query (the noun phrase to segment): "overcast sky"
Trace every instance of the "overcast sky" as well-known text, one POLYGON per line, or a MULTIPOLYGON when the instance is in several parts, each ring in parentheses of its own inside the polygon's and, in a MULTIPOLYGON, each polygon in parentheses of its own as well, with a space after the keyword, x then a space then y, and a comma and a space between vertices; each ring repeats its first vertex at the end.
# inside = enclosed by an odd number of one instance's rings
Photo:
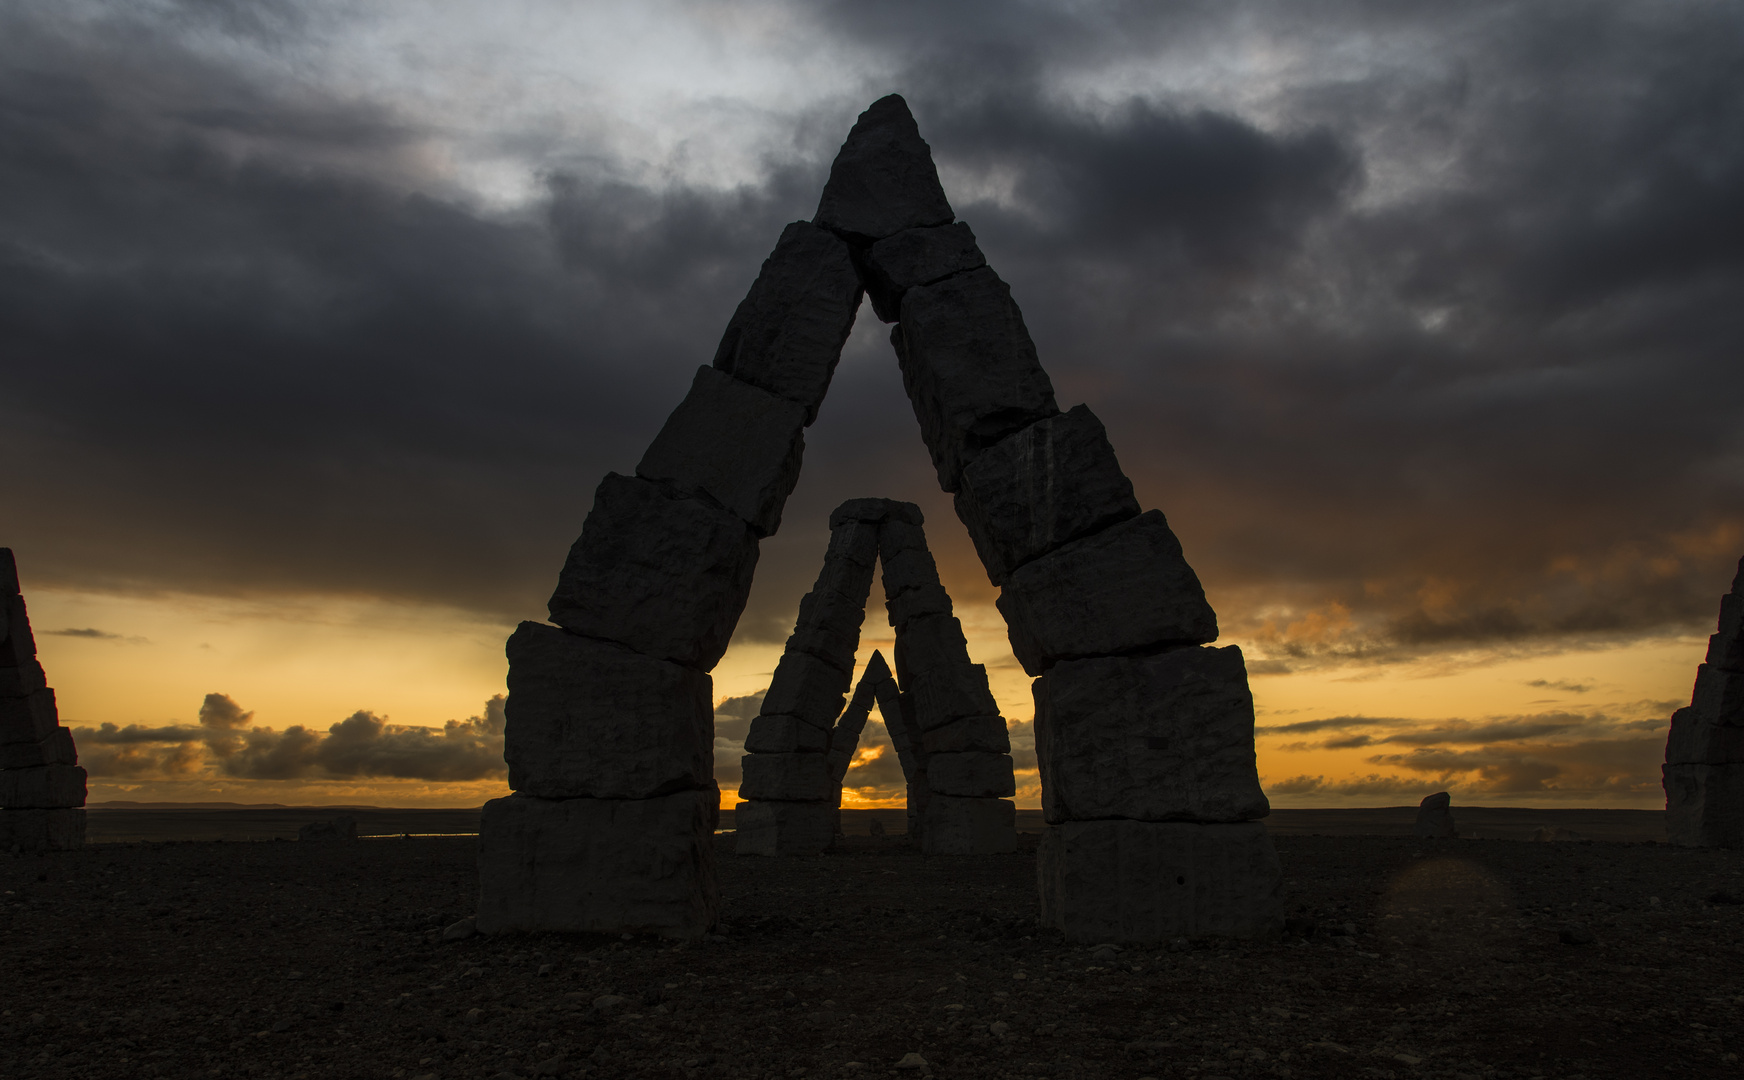
MULTIPOLYGON (((1730 3, 882 3, 0 3, 0 535, 39 587, 145 594, 340 596, 468 608, 487 620, 536 619, 603 472, 628 471, 713 347, 784 223, 811 217, 830 160, 859 109, 885 92, 903 92, 936 156, 948 195, 1016 296, 1064 406, 1086 401, 1102 418, 1144 505, 1164 509, 1250 667, 1270 673, 1419 661, 1447 652, 1559 650, 1703 633, 1744 549, 1744 11, 1730 3)), ((866 308, 807 447, 805 476, 763 558, 742 641, 780 640, 815 569, 830 506, 869 494, 921 501, 952 592, 969 605, 993 595, 933 478, 882 331, 866 308)))

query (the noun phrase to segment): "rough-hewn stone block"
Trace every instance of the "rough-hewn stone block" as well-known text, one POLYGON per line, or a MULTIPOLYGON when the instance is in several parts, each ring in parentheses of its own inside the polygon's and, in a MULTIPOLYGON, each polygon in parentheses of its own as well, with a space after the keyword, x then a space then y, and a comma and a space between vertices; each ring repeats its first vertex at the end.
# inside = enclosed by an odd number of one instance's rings
POLYGON ((924 524, 924 517, 918 505, 914 503, 880 498, 858 498, 845 501, 832 512, 829 523, 832 530, 846 522, 853 521, 878 525, 888 521, 901 521, 918 526, 924 524))
POLYGON ((1669 764, 1711 764, 1744 763, 1744 725, 1717 723, 1705 718, 1693 706, 1677 710, 1672 716, 1667 743, 1665 761, 1669 764))
POLYGON ((1010 575, 996 604, 1007 622, 1012 652, 1030 675, 1040 675, 1060 660, 1123 654, 1170 645, 1207 643, 1218 637, 1216 618, 1195 575, 1161 512, 1150 511, 1028 562, 1010 575))
POLYGON ((1253 938, 1277 934, 1282 924, 1281 869, 1268 834, 1262 824, 1191 824, 1111 820, 1050 825, 1044 832, 1037 858, 1043 924, 1060 929, 1070 941, 1147 942, 1211 936, 1253 938))
POLYGON ((0 700, 24 698, 47 688, 46 680, 42 667, 34 660, 30 660, 18 666, 0 667, 0 700))
POLYGON ((921 731, 929 731, 964 717, 996 714, 999 710, 988 688, 985 666, 971 664, 936 668, 914 676, 907 692, 912 695, 914 717, 921 731))
MULTIPOLYGON (((1015 805, 1011 800, 991 798, 963 798, 931 792, 917 817, 923 853, 929 855, 959 855, 1008 853, 1016 850, 1015 805)), ((910 832, 917 831, 912 823, 910 832)))
POLYGON ((19 594, 21 589, 17 572, 15 559, 10 548, 0 548, 0 597, 4 597, 19 594))
POLYGON ((1427 796, 1421 801, 1414 825, 1414 834, 1420 838, 1451 838, 1457 836, 1450 807, 1451 799, 1449 792, 1439 792, 1427 796))
POLYGON ((760 715, 752 720, 744 748, 750 754, 802 753, 823 753, 828 748, 829 732, 791 716, 778 716, 760 715))
POLYGON ((941 584, 931 584, 904 591, 887 599, 886 606, 890 624, 900 635, 914 619, 938 615, 951 615, 953 611, 952 602, 941 584))
POLYGON ((654 482, 609 473, 597 490, 594 505, 570 553, 549 606, 552 621, 576 632, 625 644, 639 652, 706 671, 723 655, 748 595, 757 558, 757 536, 735 515, 698 499, 668 497, 654 482))
POLYGON ((922 745, 927 755, 977 751, 998 754, 1010 754, 1009 732, 1004 718, 998 715, 966 717, 951 721, 922 734, 922 745))
POLYGON ((0 595, 0 669, 24 667, 34 663, 36 654, 34 639, 31 631, 26 602, 21 595, 0 595))
POLYGON ((803 454, 806 411, 801 405, 758 388, 707 365, 698 369, 689 393, 670 416, 636 468, 638 477, 667 482, 687 494, 704 493, 745 521, 759 537, 773 534, 779 526, 783 505, 798 479, 803 454))
POLYGON ((742 760, 741 797, 746 799, 786 801, 823 801, 829 798, 832 784, 824 755, 815 753, 778 753, 774 754, 746 754, 742 760))
POLYGON ((936 794, 973 798, 1012 797, 1015 793, 1013 762, 1008 754, 977 751, 928 753, 926 758, 929 789, 936 794))
POLYGON ((872 244, 858 259, 862 280, 877 317, 888 324, 899 318, 901 298, 909 288, 934 283, 952 275, 987 265, 968 224, 957 222, 936 227, 905 230, 872 244))
POLYGON ((903 521, 886 521, 879 527, 877 540, 879 553, 882 558, 888 560, 905 551, 926 551, 928 547, 923 527, 903 521))
POLYGON ((1666 823, 1670 843, 1686 846, 1744 848, 1744 763, 1724 764, 1667 764, 1662 767, 1662 782, 1667 798, 1666 823))
POLYGON ((959 620, 950 614, 913 619, 897 632, 894 648, 897 678, 904 686, 917 675, 943 667, 962 667, 971 663, 959 620))
POLYGON ((1722 597, 1717 632, 1711 636, 1706 661, 1708 665, 1733 671, 1744 671, 1744 597, 1732 592, 1722 597))
POLYGON ((0 697, 0 744, 34 744, 53 737, 58 725, 56 702, 53 689, 43 688, 24 696, 0 697))
POLYGON ((1265 816, 1270 807, 1258 782, 1253 743, 1254 709, 1240 649, 1188 648, 1147 657, 1116 657, 1062 662, 1033 684, 1036 742, 1046 820, 1053 822, 1110 818, 1157 821, 1237 822, 1265 816))
POLYGON ((888 596, 893 597, 910 590, 925 588, 939 584, 936 564, 928 551, 911 549, 881 560, 883 585, 888 596))
POLYGON ((9 851, 15 847, 29 852, 75 850, 83 846, 86 833, 86 810, 81 808, 29 808, 0 810, 0 851, 9 851))
POLYGON ((70 731, 63 727, 55 729, 47 739, 34 743, 0 743, 0 769, 13 769, 52 765, 77 765, 77 757, 75 745, 70 731))
POLYGON ((36 767, 0 770, 0 808, 63 808, 83 806, 86 800, 86 770, 82 767, 63 765, 49 765, 36 767))
POLYGON ((719 791, 712 788, 640 800, 571 799, 545 800, 518 794, 484 804, 479 847, 480 897, 476 926, 483 933, 550 931, 654 933, 669 937, 698 938, 717 921, 718 895, 712 836, 719 817, 719 791))
POLYGON ((786 643, 786 650, 808 653, 844 672, 851 672, 859 641, 859 632, 864 615, 867 593, 861 593, 857 599, 831 590, 813 590, 802 599, 796 627, 786 643))
POLYGON ((836 809, 831 802, 785 802, 754 800, 737 803, 734 816, 736 854, 743 856, 806 857, 822 854, 834 840, 836 809))
POLYGON ((1744 725, 1744 672, 1736 672, 1705 663, 1699 666, 1691 706, 1697 715, 1709 721, 1723 724, 1744 725))
POLYGON ((875 102, 860 115, 834 160, 814 220, 817 224, 862 242, 885 238, 905 229, 949 224, 954 215, 941 187, 928 148, 902 97, 890 95, 875 102))
POLYGON ((1025 426, 1058 413, 1051 384, 1041 365, 1008 286, 986 267, 907 291, 901 304, 901 323, 892 333, 906 388, 943 489, 957 492, 963 469, 985 449, 1025 426))
POLYGON ((1038 421, 986 448, 965 470, 954 503, 992 582, 1002 585, 1014 569, 1033 559, 1141 513, 1130 482, 1121 470, 1102 424, 1086 406, 1079 405, 1063 414, 1038 421))
POLYGON ((861 285, 846 244, 829 231, 802 221, 787 226, 756 280, 730 320, 713 361, 714 368, 806 408, 806 424, 813 422, 851 330, 861 297, 861 285))
POLYGON ((537 623, 523 621, 508 641, 508 696, 505 706, 504 753, 512 789, 543 798, 645 798, 713 784, 713 730, 712 681, 706 673, 537 623))
POLYGON ((762 714, 793 716, 824 731, 829 730, 842 710, 851 680, 851 674, 807 652, 785 652, 775 671, 761 707, 762 714))

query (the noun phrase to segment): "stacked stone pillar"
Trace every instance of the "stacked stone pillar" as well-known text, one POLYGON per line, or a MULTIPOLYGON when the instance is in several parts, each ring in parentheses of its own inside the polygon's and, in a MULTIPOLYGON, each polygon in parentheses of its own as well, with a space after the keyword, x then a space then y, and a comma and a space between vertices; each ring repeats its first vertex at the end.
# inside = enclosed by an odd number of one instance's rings
POLYGON ((70 731, 60 724, 54 693, 40 665, 12 551, 0 547, 0 848, 35 851, 75 849, 84 843, 87 772, 77 765, 76 749, 70 731))
MULTIPOLYGON (((950 493, 995 586, 1016 658, 1034 677, 1038 755, 1047 828, 1037 860, 1043 919, 1075 939, 1126 940, 1268 933, 1280 922, 1278 862, 1260 819, 1269 811, 1254 768, 1252 701, 1239 648, 1204 648, 1218 636, 1215 616, 1162 513, 1141 512, 1098 419, 1083 405, 1062 413, 1007 285, 989 268, 967 225, 954 221, 924 142, 902 99, 892 96, 863 112, 835 163, 815 220, 850 240, 877 316, 889 323, 905 385, 942 487, 950 493)), ((913 688, 925 724, 924 674, 913 688)), ((897 676, 909 688, 899 651, 897 676)))
POLYGON ((552 625, 525 622, 510 639, 505 751, 513 795, 486 804, 481 825, 479 929, 488 932, 511 930, 641 931, 673 936, 698 936, 716 922, 718 899, 712 841, 720 804, 713 773, 712 668, 723 654, 749 594, 760 538, 774 533, 802 462, 804 428, 815 419, 862 296, 847 244, 826 230, 801 221, 788 227, 730 322, 712 365, 702 368, 631 476, 607 474, 548 603, 552 625))
POLYGON ((1742 559, 1730 592, 1722 596, 1717 631, 1711 636, 1704 664, 1699 665, 1691 705, 1672 714, 1662 782, 1667 796, 1667 833, 1672 843, 1688 846, 1744 848, 1744 563, 1742 559))
POLYGON ((879 499, 857 499, 844 504, 832 514, 831 542, 817 584, 802 602, 799 620, 746 742, 740 803, 736 810, 739 854, 814 855, 829 845, 839 813, 840 786, 869 709, 868 694, 878 703, 908 781, 911 830, 930 854, 983 853, 1015 849, 1014 779, 1006 726, 989 691, 984 667, 970 663, 963 634, 927 549, 918 505, 879 499), (875 562, 882 565, 890 621, 896 632, 897 682, 876 653, 849 707, 842 711, 875 562))

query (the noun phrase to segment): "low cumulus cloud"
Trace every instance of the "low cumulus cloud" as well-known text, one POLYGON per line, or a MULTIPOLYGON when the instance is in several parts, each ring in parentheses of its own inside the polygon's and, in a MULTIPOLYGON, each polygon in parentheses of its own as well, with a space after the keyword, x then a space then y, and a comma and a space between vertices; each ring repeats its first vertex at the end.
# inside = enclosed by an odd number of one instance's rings
POLYGON ((250 780, 418 780, 432 782, 477 781, 506 775, 502 757, 503 695, 493 696, 478 716, 446 722, 442 729, 394 724, 363 709, 323 731, 298 725, 279 730, 253 724, 254 716, 226 694, 208 694, 199 709, 199 725, 105 725, 72 729, 81 760, 95 779, 185 779, 201 776, 250 780))

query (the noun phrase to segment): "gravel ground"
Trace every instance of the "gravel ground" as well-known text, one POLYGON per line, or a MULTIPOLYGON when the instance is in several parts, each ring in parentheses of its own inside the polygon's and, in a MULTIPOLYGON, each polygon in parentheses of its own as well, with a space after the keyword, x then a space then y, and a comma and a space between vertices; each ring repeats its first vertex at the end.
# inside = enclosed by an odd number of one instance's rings
POLYGON ((886 1076, 1090 1078, 1736 1076, 1744 991, 1744 854, 1652 845, 1280 835, 1277 842, 1289 881, 1291 933, 1278 942, 1106 950, 1068 944, 1034 926, 1033 837, 1013 856, 925 859, 899 839, 850 838, 847 850, 809 861, 736 859, 729 834, 720 843, 725 935, 695 944, 559 934, 444 941, 439 929, 470 913, 476 884, 473 838, 243 843, 100 844, 76 853, 0 857, 0 1076, 23 1077, 851 1077, 886 1076))

